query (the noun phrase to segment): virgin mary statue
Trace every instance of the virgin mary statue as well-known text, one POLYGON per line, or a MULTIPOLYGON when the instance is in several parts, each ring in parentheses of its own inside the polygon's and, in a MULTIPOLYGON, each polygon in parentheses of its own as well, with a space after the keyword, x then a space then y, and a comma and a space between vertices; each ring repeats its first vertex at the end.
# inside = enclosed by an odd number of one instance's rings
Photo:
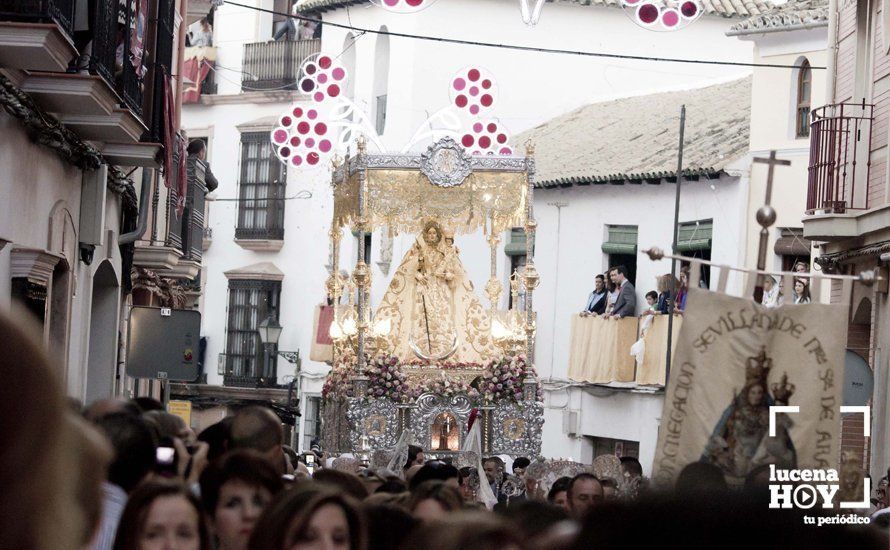
POLYGON ((490 336, 490 318, 475 295, 458 255, 460 251, 453 245, 453 234, 447 232, 435 221, 427 221, 419 235, 401 262, 375 315, 375 321, 389 319, 391 323, 390 344, 393 354, 405 361, 415 357, 425 361, 433 362, 448 359, 452 361, 481 363, 494 357, 495 353, 490 336))

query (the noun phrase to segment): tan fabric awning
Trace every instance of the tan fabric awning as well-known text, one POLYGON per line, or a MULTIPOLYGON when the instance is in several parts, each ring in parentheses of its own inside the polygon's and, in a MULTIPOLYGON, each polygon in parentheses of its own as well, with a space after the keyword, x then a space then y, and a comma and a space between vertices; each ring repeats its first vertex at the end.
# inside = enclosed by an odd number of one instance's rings
POLYGON ((613 382, 634 382, 635 362, 629 351, 637 338, 638 319, 634 317, 612 320, 601 317, 590 317, 582 318, 576 315, 572 319, 572 333, 568 375, 570 379, 581 382, 600 383, 605 384, 613 382))
POLYGON ((805 238, 793 236, 795 237, 781 237, 777 239, 774 248, 775 254, 779 255, 802 256, 809 256, 811 253, 811 241, 805 238))

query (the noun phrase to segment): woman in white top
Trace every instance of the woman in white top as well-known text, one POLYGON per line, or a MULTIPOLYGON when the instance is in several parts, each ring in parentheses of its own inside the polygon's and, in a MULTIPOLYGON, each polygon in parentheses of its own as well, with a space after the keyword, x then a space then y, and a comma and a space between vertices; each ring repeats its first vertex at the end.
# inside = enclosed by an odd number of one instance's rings
POLYGON ((620 291, 620 287, 610 280, 608 284, 609 291, 608 294, 608 300, 605 315, 610 315, 612 311, 614 305, 617 301, 620 291))
POLYGON ((767 308, 775 308, 780 306, 783 302, 781 292, 777 281, 772 275, 766 275, 763 282, 763 294, 761 302, 762 305, 767 308))

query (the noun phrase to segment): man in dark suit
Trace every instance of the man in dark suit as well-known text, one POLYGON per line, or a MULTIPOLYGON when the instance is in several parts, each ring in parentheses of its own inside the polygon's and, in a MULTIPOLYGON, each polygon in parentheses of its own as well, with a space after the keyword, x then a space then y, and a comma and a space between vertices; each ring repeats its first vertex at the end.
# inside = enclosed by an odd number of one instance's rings
POLYGON ((633 285, 627 279, 627 269, 623 266, 617 266, 610 269, 609 273, 612 282, 620 287, 618 298, 613 307, 611 315, 612 318, 622 318, 635 315, 636 300, 635 289, 633 285))
POLYGON ((608 293, 605 287, 605 282, 604 275, 598 274, 595 278, 595 290, 590 293, 585 309, 580 313, 583 318, 590 315, 602 315, 605 311, 608 300, 608 293))

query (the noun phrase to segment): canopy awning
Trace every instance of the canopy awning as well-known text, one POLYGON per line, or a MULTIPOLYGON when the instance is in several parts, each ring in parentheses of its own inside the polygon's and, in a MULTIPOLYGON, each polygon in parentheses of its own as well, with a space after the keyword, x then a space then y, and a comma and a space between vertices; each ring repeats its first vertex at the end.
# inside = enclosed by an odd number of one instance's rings
POLYGON ((387 227, 395 233, 419 233, 427 220, 434 219, 457 234, 473 233, 482 228, 499 232, 525 225, 529 196, 528 164, 525 157, 501 156, 471 157, 462 150, 451 149, 451 156, 433 167, 439 169, 431 178, 428 173, 442 147, 443 139, 421 155, 363 155, 361 163, 356 156, 335 171, 333 179, 336 223, 341 227, 354 226, 360 217, 359 206, 360 181, 364 178, 366 189, 363 206, 366 231, 387 227), (452 179, 446 183, 433 183, 437 176, 452 179))

